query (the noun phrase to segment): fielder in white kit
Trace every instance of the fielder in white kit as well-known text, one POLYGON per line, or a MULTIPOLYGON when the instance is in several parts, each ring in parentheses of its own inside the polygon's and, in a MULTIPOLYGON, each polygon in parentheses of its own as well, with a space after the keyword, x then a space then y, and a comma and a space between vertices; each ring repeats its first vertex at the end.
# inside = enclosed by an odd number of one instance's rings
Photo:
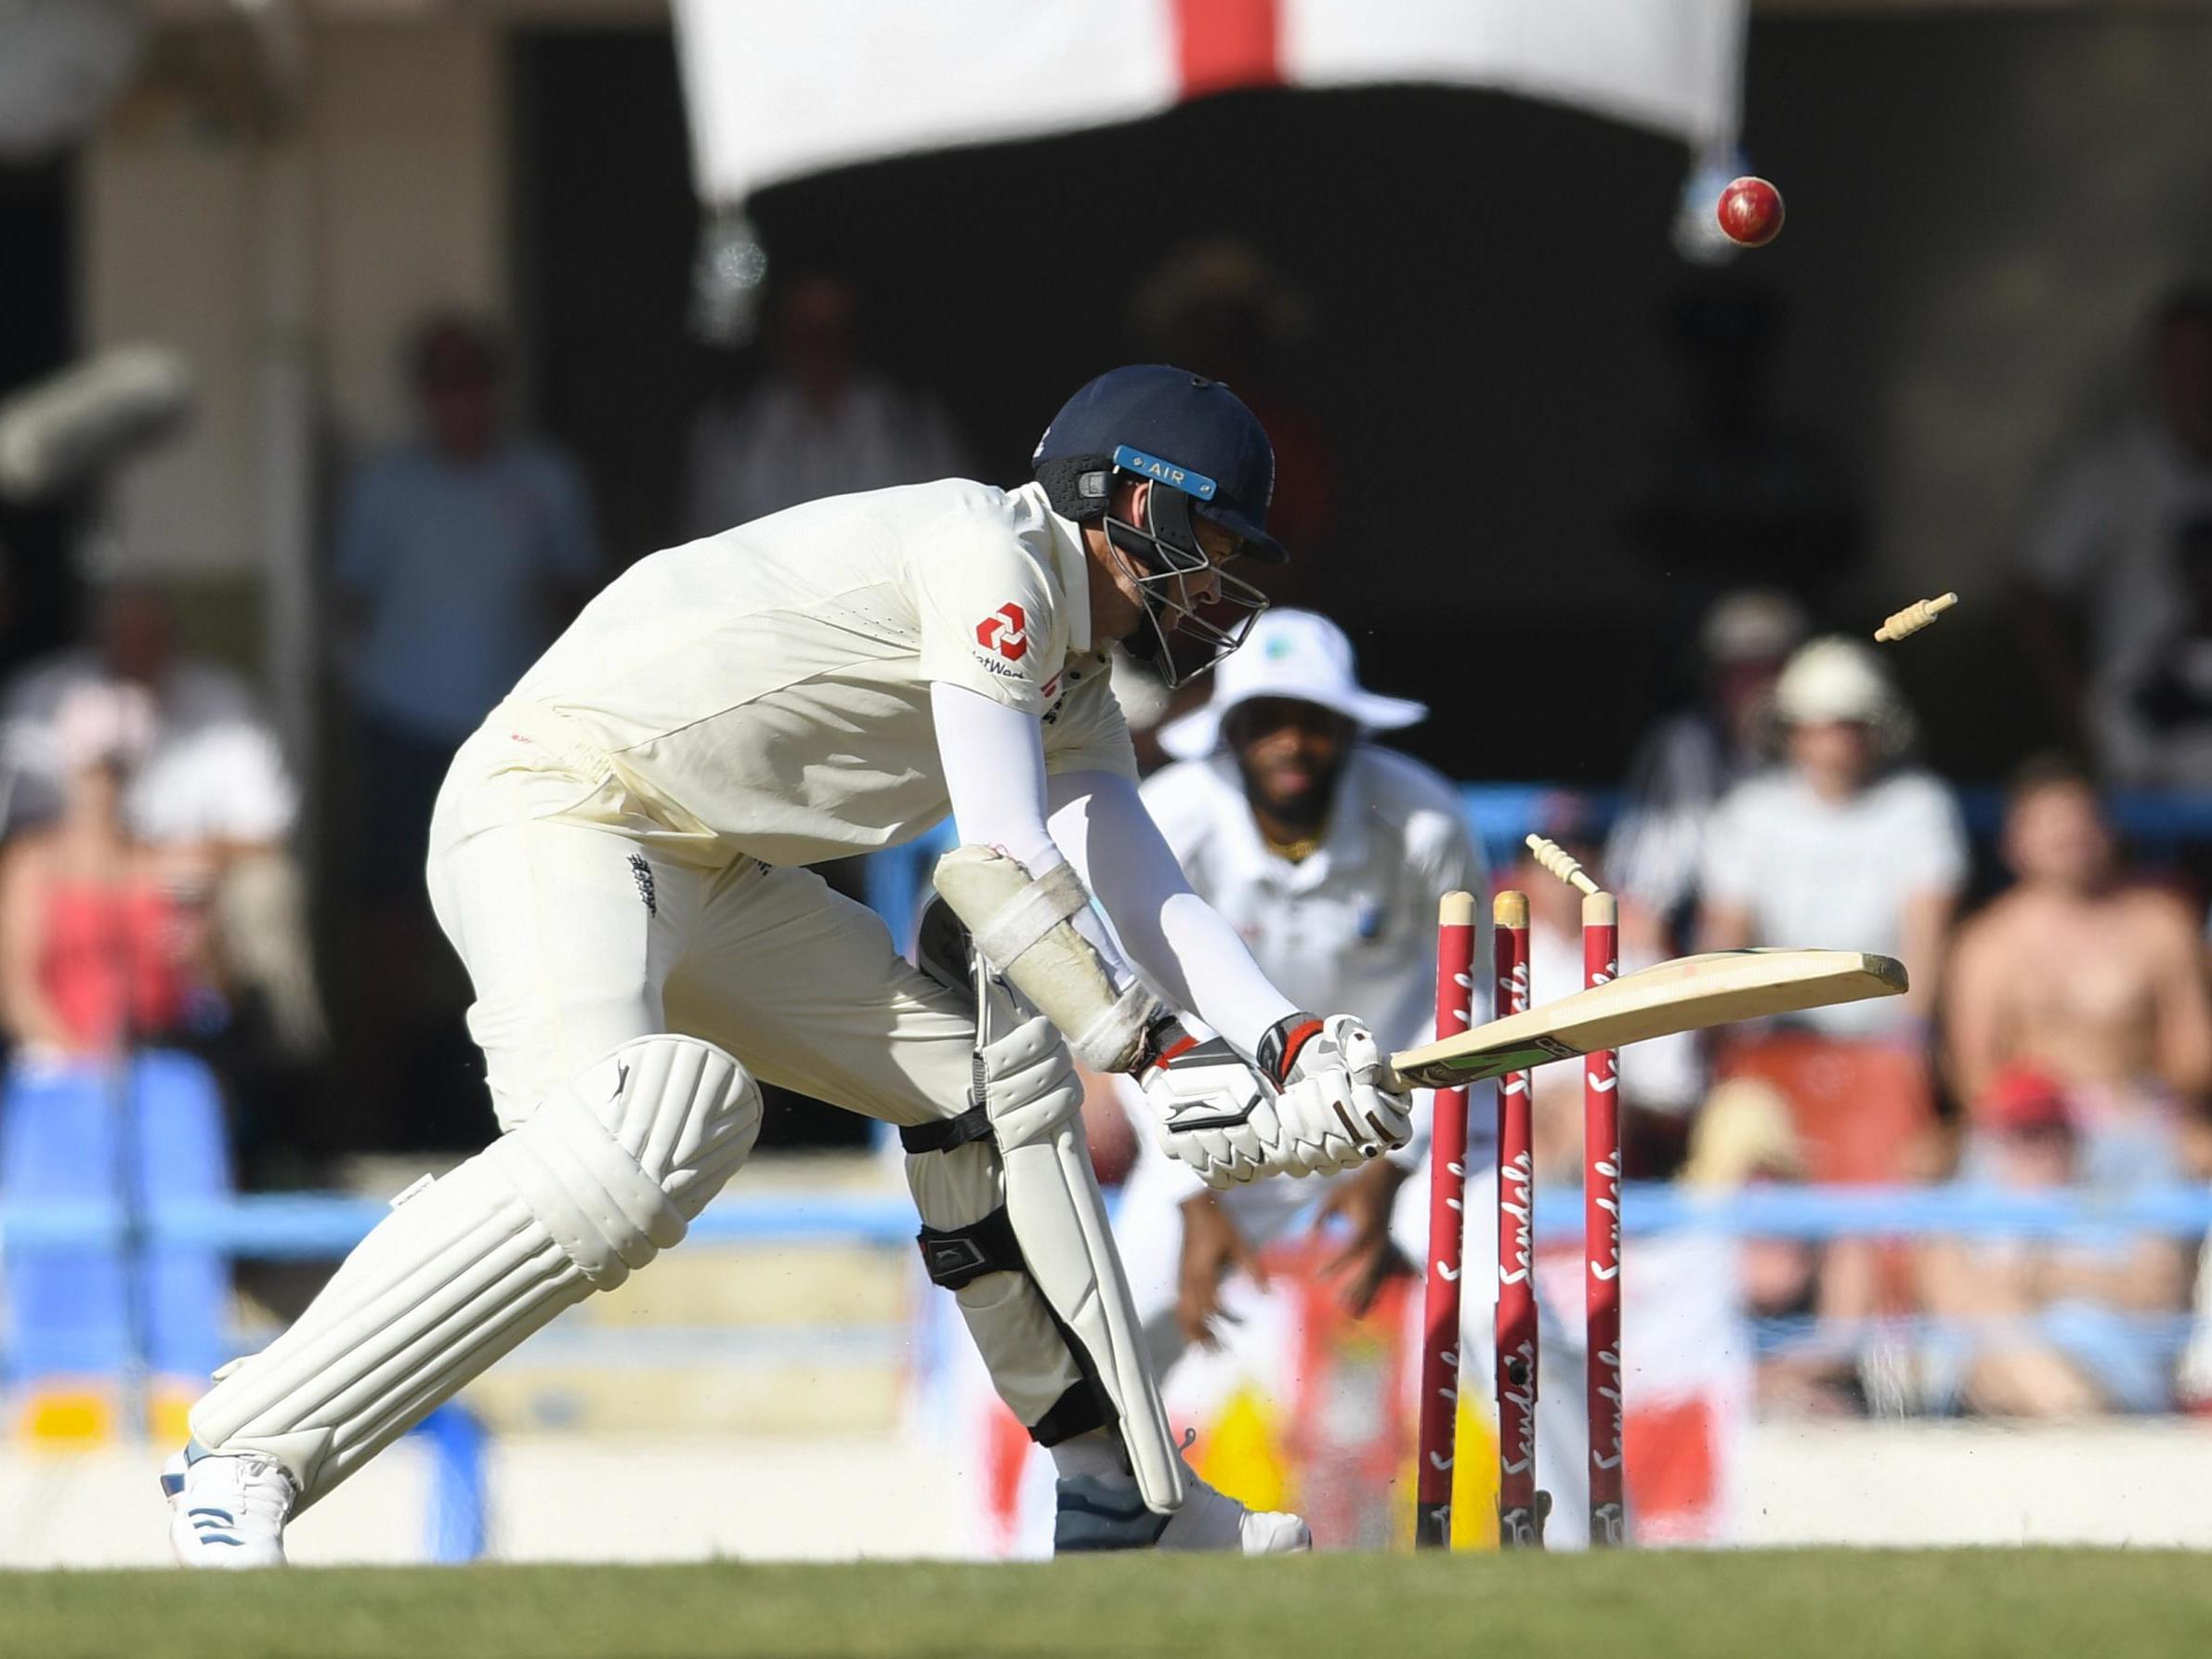
MULTIPOLYGON (((1369 734, 1411 726, 1427 715, 1422 704, 1376 694, 1357 683, 1351 643, 1335 624, 1309 611, 1272 610, 1257 620, 1242 650, 1221 665, 1210 702, 1161 729, 1161 747, 1180 760, 1145 780, 1142 796, 1197 891, 1240 931, 1264 972, 1294 999, 1355 1011, 1389 1050, 1416 1046, 1433 1036, 1437 898, 1457 889, 1487 897, 1487 875, 1453 786, 1424 765, 1369 740, 1369 734)), ((1422 1157, 1416 1143, 1325 1184, 1264 1182, 1213 1192, 1183 1162, 1146 1152, 1131 1174, 1116 1228, 1154 1364, 1164 1377, 1189 1342, 1211 1342, 1224 1278, 1256 1266, 1259 1255, 1319 1197, 1348 1231, 1329 1269, 1342 1276, 1347 1304, 1360 1313, 1404 1258, 1391 1244, 1392 1218, 1400 1188, 1422 1157)))
POLYGON ((1219 568, 1235 555, 1283 559, 1264 523, 1275 464, 1265 432, 1226 387, 1171 368, 1117 369, 1078 392, 1038 444, 1034 482, 1009 491, 960 479, 820 501, 641 560, 596 598, 458 752, 433 816, 428 878, 438 920, 468 968, 501 1138, 447 1176, 409 1188, 286 1334, 225 1371, 190 1414, 191 1442, 164 1470, 176 1552, 193 1566, 281 1562, 283 1524, 561 1311, 653 1261, 748 1158, 760 1125, 759 1080, 792 1087, 900 1126, 929 1274, 954 1293, 1000 1395, 1059 1464, 1058 1549, 1210 1548, 1262 1553, 1310 1546, 1297 1517, 1253 1513, 1195 1480, 1170 1432, 1080 1131, 1080 1091, 1064 1029, 1088 1061, 1141 1074, 1165 1150, 1216 1185, 1353 1168, 1407 1143, 1412 1123, 1361 1020, 1304 1013, 1263 974, 1233 927, 1192 892, 1138 797, 1130 738, 1108 687, 1106 645, 1119 639, 1176 679, 1235 648, 1263 599, 1219 568), (963 844, 938 872, 988 972, 955 987, 906 965, 878 921, 803 867, 914 838, 951 810, 963 844), (1121 963, 1089 912, 1093 897, 1145 978, 1220 1036, 1195 1042, 1121 963))

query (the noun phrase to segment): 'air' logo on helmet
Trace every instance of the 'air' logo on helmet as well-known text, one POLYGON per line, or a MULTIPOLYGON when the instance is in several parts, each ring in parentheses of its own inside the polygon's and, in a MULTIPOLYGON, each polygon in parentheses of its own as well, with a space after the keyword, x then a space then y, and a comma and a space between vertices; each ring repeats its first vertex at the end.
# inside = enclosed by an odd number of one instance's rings
POLYGON ((1116 466, 1125 471, 1169 486, 1203 501, 1211 501, 1218 491, 1218 485, 1212 478, 1123 445, 1117 448, 1113 459, 1116 466))
POLYGON ((1027 653, 1026 613, 1018 604, 1008 602, 976 624, 975 636, 978 644, 988 649, 994 649, 1009 662, 1019 661, 1027 653))

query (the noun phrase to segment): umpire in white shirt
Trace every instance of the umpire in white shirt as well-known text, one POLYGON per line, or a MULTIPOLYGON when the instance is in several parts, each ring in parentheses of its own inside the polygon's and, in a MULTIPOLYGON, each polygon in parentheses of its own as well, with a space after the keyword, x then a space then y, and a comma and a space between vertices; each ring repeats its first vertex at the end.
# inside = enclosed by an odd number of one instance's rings
MULTIPOLYGON (((1161 728, 1161 746, 1178 760, 1143 785, 1145 802, 1198 895, 1238 929, 1261 967, 1300 1006, 1342 1008, 1364 1017, 1385 1050, 1410 1046, 1433 1036, 1437 898, 1452 889, 1486 893, 1486 873, 1452 785, 1424 765, 1371 741, 1371 734, 1410 727, 1427 715, 1422 704, 1370 692, 1357 684, 1350 642, 1336 624, 1313 612, 1272 608, 1257 620, 1242 650, 1220 663, 1210 702, 1161 728)), ((1130 1178, 1116 1233, 1155 1362, 1163 1374, 1191 1340, 1211 1344, 1222 1283, 1235 1271, 1259 1274, 1258 1255, 1317 1199, 1344 1223, 1344 1244, 1328 1264, 1356 1312, 1405 1261, 1391 1243, 1391 1216, 1399 1190, 1424 1154, 1427 1112, 1415 1112, 1421 1138, 1401 1151, 1326 1182, 1256 1182, 1216 1193, 1148 1146, 1130 1178)))

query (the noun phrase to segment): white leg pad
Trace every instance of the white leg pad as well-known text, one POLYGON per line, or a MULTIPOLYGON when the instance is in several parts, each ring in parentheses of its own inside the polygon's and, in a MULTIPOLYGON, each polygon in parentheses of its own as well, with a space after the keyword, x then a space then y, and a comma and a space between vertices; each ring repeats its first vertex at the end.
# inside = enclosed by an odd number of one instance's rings
POLYGON ((731 1056, 702 1039, 669 1035, 631 1040, 546 1098, 523 1124, 451 1173, 411 1195, 354 1250, 294 1326, 259 1354, 228 1368, 190 1414, 193 1439, 209 1451, 259 1450, 282 1461, 301 1486, 303 1509, 563 1310, 596 1290, 612 1288, 685 1234, 689 1222, 751 1154, 762 1122, 758 1085, 731 1056))
POLYGON ((1041 1294, 1084 1346, 1119 1417, 1123 1442, 1145 1503, 1158 1513, 1171 1513, 1185 1498, 1184 1465, 1159 1394, 1142 1328, 1114 1244, 1104 1201, 1080 1127, 1060 1126, 1034 1143, 1008 1147, 1002 1153, 1007 1216, 1041 1294))
POLYGON ((1047 1018, 1036 1018, 983 1049, 991 1140, 910 1156, 908 1170, 925 1225, 924 1251, 934 1277, 955 1289, 970 1329, 1002 1396, 1041 1439, 1047 1435, 1040 1416, 1083 1378, 1067 1340, 1080 1344, 1091 1375, 1109 1402, 1143 1498, 1157 1512, 1172 1512, 1184 1499, 1184 1467, 1163 1406, 1080 1127, 1081 1090, 1067 1050, 1047 1018), (952 1272, 939 1274, 939 1260, 949 1259, 952 1272), (1002 1208, 1002 1234, 990 1219, 1002 1208))

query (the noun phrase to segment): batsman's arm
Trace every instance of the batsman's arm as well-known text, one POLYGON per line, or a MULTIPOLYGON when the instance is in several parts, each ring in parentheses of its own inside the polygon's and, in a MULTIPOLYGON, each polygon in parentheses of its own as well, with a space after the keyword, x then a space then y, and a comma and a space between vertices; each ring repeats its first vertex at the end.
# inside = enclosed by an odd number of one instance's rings
POLYGON ((1130 777, 1107 771, 1076 771, 1046 777, 1040 719, 959 685, 940 681, 931 686, 933 719, 956 825, 962 844, 1001 848, 1039 879, 1067 862, 1110 921, 1119 950, 1087 913, 1074 919, 1119 978, 1129 972, 1122 951, 1173 1007, 1196 1014, 1245 1056, 1255 1056, 1268 1029, 1300 1011, 1268 980, 1232 925, 1193 891, 1130 777))
POLYGON ((939 889, 975 933, 976 947, 1032 998, 1080 1051, 1113 1052, 1112 1069, 1140 1063, 1167 1032, 1140 1024, 1142 986, 1109 986, 1098 953, 1068 949, 1065 922, 1093 923, 1085 896, 1096 897, 1155 986, 1222 1033, 1219 1044, 1181 1039, 1151 1053, 1145 1076, 1170 1152, 1218 1186, 1273 1173, 1301 1174, 1349 1167, 1409 1138, 1407 1103, 1387 1091, 1387 1069, 1372 1037, 1350 1016, 1315 1017, 1297 1010, 1263 975, 1233 927, 1192 891, 1128 776, 1107 771, 1068 771, 1039 790, 1042 739, 1036 718, 942 683, 931 688, 941 755, 963 846, 938 863, 939 889), (1052 816, 1041 844, 1034 819, 1038 797, 1049 796, 1052 816))
POLYGON ((1145 1075, 1146 1092, 1161 1110, 1171 1151, 1217 1187, 1268 1173, 1315 1173, 1351 1168, 1407 1143, 1412 1132, 1409 1107, 1371 1033, 1356 1016, 1302 1012, 1268 980, 1234 926, 1193 891, 1131 777, 1117 773, 1076 770, 1051 780, 1052 829, 1060 846, 1086 877, 1130 954, 1171 999, 1213 1026, 1225 1043, 1171 1049, 1145 1075), (1177 1150, 1177 1140, 1203 1143, 1211 1125, 1218 1145, 1177 1150))
POLYGON ((1086 908, 1071 918, 1118 981, 1136 977, 1122 950, 1175 1008, 1198 1014, 1244 1054, 1254 1054, 1269 1027, 1297 1011, 1262 974, 1236 931, 1194 893, 1129 778, 1107 772, 1076 772, 1047 778, 1039 719, 959 686, 941 683, 932 686, 933 715, 958 833, 964 846, 998 847, 1018 861, 1037 880, 1067 864, 1113 924, 1114 935, 1086 908))
POLYGON ((1054 776, 1047 784, 1051 836, 1096 897, 1128 956, 1172 1006, 1196 1014, 1244 1055, 1255 1055, 1268 1029, 1300 1011, 1267 979, 1235 928, 1190 887, 1170 846, 1152 819, 1133 781, 1116 773, 1079 772, 1054 776))
POLYGON ((957 832, 963 845, 1000 847, 1039 878, 1065 861, 1046 824, 1045 765, 1039 718, 961 686, 940 681, 931 686, 933 721, 957 832))
MULTIPOLYGON (((1039 718, 959 686, 941 683, 932 686, 933 716, 957 831, 963 845, 999 848, 1019 861, 1033 878, 1042 878, 1064 864, 1071 864, 1090 894, 1098 896, 1086 859, 1070 856, 1047 821, 1048 784, 1039 718)), ((1087 910, 1074 918, 1077 928, 1098 951, 1118 981, 1135 977, 1133 972, 1104 925, 1087 910)))
POLYGON ((1055 777, 1048 785, 1054 838, 1098 898, 1128 951, 1171 1002, 1197 1015, 1220 1033, 1220 1041, 1171 1044, 1144 1073, 1143 1087, 1159 1117, 1162 1147, 1211 1186, 1222 1189, 1263 1176, 1325 1173, 1355 1167, 1406 1143, 1412 1131, 1407 1101, 1391 1091, 1386 1063, 1371 1034, 1349 1014, 1319 1017, 1299 1010, 1267 979, 1233 925, 1192 890, 1131 778, 1117 773, 1076 771, 1055 777))

